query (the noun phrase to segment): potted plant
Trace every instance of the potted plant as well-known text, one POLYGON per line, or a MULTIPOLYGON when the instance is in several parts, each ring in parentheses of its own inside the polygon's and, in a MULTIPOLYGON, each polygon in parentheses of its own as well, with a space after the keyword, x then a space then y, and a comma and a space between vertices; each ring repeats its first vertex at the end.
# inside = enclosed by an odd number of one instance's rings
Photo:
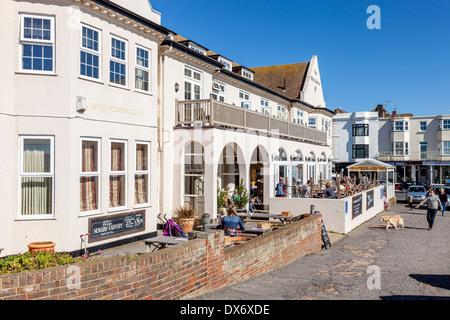
POLYGON ((236 193, 233 197, 234 202, 238 210, 247 212, 248 208, 249 200, 250 198, 248 194, 247 189, 244 184, 242 178, 239 185, 236 189, 236 193))
POLYGON ((54 251, 55 243, 50 241, 40 241, 36 242, 33 242, 27 245, 31 254, 33 254, 41 252, 46 252, 53 253, 54 251))
POLYGON ((194 225, 197 212, 197 210, 191 206, 190 205, 186 205, 186 206, 175 209, 173 212, 176 217, 177 222, 180 226, 185 234, 192 231, 194 225))

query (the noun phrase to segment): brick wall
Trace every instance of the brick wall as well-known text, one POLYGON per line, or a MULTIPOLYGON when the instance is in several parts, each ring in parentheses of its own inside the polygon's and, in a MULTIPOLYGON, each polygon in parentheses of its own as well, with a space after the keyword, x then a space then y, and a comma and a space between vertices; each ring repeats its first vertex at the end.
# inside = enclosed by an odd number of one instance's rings
POLYGON ((89 300, 96 299, 110 300, 121 299, 187 299, 206 292, 224 287, 277 268, 309 253, 320 250, 321 246, 320 222, 321 215, 309 217, 258 237, 250 241, 231 248, 224 248, 223 231, 214 231, 206 233, 197 232, 198 238, 171 248, 132 257, 116 257, 100 259, 69 266, 0 276, 0 300, 13 299, 27 300, 44 299, 50 300, 83 299, 89 300))

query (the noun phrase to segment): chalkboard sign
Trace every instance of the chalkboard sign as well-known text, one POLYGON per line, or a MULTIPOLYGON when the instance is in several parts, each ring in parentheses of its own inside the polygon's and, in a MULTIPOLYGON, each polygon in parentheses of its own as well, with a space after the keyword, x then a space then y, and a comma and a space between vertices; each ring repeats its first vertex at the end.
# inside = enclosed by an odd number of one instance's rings
POLYGON ((322 221, 322 232, 321 230, 322 236, 323 246, 321 247, 325 247, 327 250, 327 246, 330 246, 331 248, 331 243, 326 230, 323 220, 322 221))
POLYGON ((117 237, 128 234, 139 232, 145 230, 145 211, 138 211, 134 212, 129 212, 121 214, 104 217, 94 218, 89 219, 89 242, 93 242, 107 239, 117 237))
POLYGON ((359 195, 352 198, 352 206, 353 210, 352 215, 352 219, 353 219, 359 215, 362 214, 362 195, 359 195))
POLYGON ((366 205, 367 210, 373 207, 374 205, 374 191, 372 190, 370 191, 369 192, 368 190, 366 199, 367 201, 367 207, 366 205))

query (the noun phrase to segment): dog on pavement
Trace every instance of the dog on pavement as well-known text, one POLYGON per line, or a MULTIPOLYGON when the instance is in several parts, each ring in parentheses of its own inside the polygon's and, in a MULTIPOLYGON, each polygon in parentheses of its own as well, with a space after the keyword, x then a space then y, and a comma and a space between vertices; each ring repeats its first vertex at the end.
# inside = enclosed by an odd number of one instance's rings
POLYGON ((398 229, 398 226, 402 226, 400 227, 404 228, 404 219, 400 216, 382 216, 380 220, 381 221, 383 221, 386 225, 386 229, 389 229, 390 225, 391 226, 395 227, 395 229, 398 229))

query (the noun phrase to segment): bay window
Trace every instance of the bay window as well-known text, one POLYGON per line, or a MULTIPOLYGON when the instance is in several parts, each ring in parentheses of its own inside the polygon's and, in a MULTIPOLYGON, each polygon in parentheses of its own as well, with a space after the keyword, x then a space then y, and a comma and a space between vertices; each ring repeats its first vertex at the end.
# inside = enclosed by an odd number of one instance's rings
POLYGON ((110 67, 110 83, 113 84, 125 87, 127 86, 127 45, 126 41, 114 36, 111 36, 111 44, 110 67))
POLYGON ((93 28, 83 25, 82 24, 81 33, 80 63, 80 75, 84 77, 100 80, 100 32, 93 28))
POLYGON ((25 14, 21 14, 20 17, 21 24, 20 35, 21 61, 20 66, 21 71, 43 73, 54 73, 55 31, 55 18, 47 16, 25 14))
POLYGON ((126 142, 118 140, 111 140, 110 145, 110 155, 109 192, 109 202, 110 208, 120 208, 126 206, 126 174, 127 176, 126 167, 127 169, 126 162, 126 142))
POLYGON ((81 162, 80 185, 80 212, 95 212, 99 210, 99 140, 95 139, 83 138, 81 141, 81 162))
POLYGON ((149 92, 150 90, 150 82, 149 78, 150 72, 150 51, 144 48, 137 46, 136 49, 136 56, 135 79, 135 88, 140 91, 149 92))
POLYGON ((54 210, 53 206, 54 192, 54 137, 46 136, 20 136, 20 217, 34 218, 49 217, 53 217, 54 210))
POLYGON ((143 205, 149 203, 149 181, 150 171, 149 156, 150 144, 147 142, 136 142, 136 152, 135 175, 135 205, 143 205))

